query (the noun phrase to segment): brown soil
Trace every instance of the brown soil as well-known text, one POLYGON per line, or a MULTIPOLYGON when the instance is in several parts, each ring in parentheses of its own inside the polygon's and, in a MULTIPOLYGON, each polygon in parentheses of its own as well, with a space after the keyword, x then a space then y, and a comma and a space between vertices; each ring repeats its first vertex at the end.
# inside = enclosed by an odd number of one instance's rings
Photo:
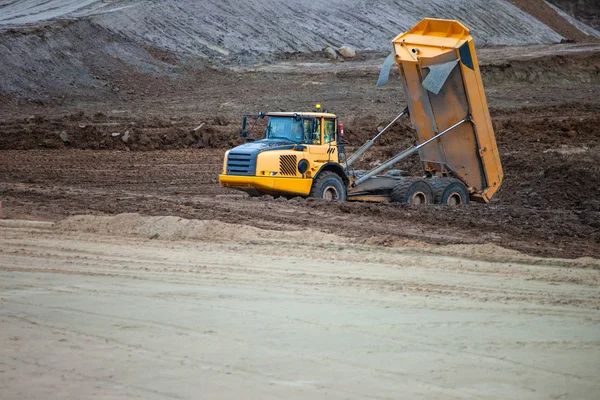
POLYGON ((579 20, 596 29, 600 29, 600 3, 596 0, 550 0, 548 1, 579 20))
MULTIPOLYGON (((224 149, 181 150, 141 152, 64 150, 4 151, 0 164, 1 195, 6 217, 32 216, 53 219, 75 214, 136 212, 152 215, 171 215, 199 219, 210 219, 280 230, 298 230, 309 228, 354 238, 358 242, 400 246, 409 238, 438 244, 457 243, 492 243, 538 255, 564 257, 600 256, 600 169, 598 123, 598 107, 573 105, 560 110, 553 108, 528 108, 510 112, 495 110, 494 121, 505 172, 505 181, 495 200, 487 205, 473 204, 467 207, 451 208, 441 206, 418 208, 394 204, 345 203, 334 204, 308 199, 250 199, 244 194, 223 189, 217 185, 217 175, 221 168, 224 149)), ((365 158, 364 165, 384 159, 411 142, 410 130, 399 124, 386 140, 393 144, 378 147, 365 158)), ((420 170, 418 160, 412 160, 401 167, 417 174, 420 170)), ((365 127, 377 121, 374 117, 365 117, 365 127)))
POLYGON ((511 0, 511 2, 524 11, 530 14, 551 28, 556 32, 569 40, 580 41, 590 40, 591 38, 566 20, 552 8, 543 0, 511 0))
MULTIPOLYGON (((555 47, 482 51, 484 81, 505 174, 504 185, 490 204, 458 208, 436 207, 416 208, 393 204, 344 203, 333 204, 301 199, 249 199, 245 194, 220 188, 217 181, 225 149, 241 142, 237 135, 240 113, 264 110, 310 110, 315 101, 321 101, 346 124, 350 147, 360 145, 404 107, 405 100, 396 79, 380 90, 373 86, 378 71, 368 59, 354 63, 324 64, 325 72, 284 63, 249 72, 208 70, 196 76, 196 82, 153 79, 152 84, 135 89, 140 82, 123 79, 121 87, 130 87, 106 98, 100 91, 94 99, 75 96, 45 104, 7 97, 0 107, 2 114, 0 121, 0 196, 5 217, 57 219, 76 214, 113 214, 135 212, 150 215, 169 215, 242 224, 283 231, 311 229, 347 236, 358 242, 396 246, 413 239, 433 243, 491 243, 537 255, 563 257, 600 256, 600 102, 600 62, 597 52, 584 47, 561 45, 555 47)), ((407 120, 397 124, 364 159, 359 167, 371 167, 411 144, 414 136, 407 120)), ((417 158, 398 166, 416 175, 422 172, 417 158)))
POLYGON ((57 117, 33 116, 0 121, 0 129, 3 133, 0 139, 0 149, 59 149, 70 148, 96 150, 116 149, 121 150, 147 150, 216 147, 230 146, 236 143, 238 128, 235 122, 218 116, 210 119, 196 120, 189 117, 176 117, 166 118, 159 116, 141 118, 140 116, 108 116, 100 111, 88 116, 83 111, 57 117), (197 131, 193 128, 201 126, 197 131))

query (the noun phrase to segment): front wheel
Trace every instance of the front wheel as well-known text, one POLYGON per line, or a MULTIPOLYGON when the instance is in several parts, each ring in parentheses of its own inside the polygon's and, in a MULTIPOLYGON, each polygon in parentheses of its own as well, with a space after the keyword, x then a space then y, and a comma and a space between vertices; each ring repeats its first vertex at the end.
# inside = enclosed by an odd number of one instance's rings
POLYGON ((347 198, 347 194, 346 187, 341 177, 336 173, 329 171, 324 171, 314 180, 309 197, 318 198, 330 201, 345 201, 347 198))

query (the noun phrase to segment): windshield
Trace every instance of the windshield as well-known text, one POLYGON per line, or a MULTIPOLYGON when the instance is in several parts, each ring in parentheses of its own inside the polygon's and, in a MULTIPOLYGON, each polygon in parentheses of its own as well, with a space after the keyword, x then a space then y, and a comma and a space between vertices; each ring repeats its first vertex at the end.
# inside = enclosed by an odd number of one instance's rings
POLYGON ((294 143, 311 144, 320 144, 320 126, 318 118, 316 120, 305 118, 297 119, 293 117, 283 117, 273 116, 269 118, 265 136, 266 139, 277 139, 286 140, 294 143))

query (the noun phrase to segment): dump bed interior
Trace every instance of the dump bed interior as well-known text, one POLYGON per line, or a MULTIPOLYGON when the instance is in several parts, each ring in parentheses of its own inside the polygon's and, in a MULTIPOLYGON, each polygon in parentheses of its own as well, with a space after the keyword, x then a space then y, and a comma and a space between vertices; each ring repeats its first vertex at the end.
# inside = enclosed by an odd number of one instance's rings
POLYGON ((487 202, 500 187, 503 177, 498 151, 486 100, 472 37, 466 27, 457 21, 430 19, 424 19, 410 30, 401 34, 393 40, 395 59, 400 71, 401 80, 407 99, 412 124, 416 131, 418 142, 422 143, 467 117, 472 120, 460 125, 419 150, 419 155, 426 171, 457 177, 469 187, 472 199, 487 202))

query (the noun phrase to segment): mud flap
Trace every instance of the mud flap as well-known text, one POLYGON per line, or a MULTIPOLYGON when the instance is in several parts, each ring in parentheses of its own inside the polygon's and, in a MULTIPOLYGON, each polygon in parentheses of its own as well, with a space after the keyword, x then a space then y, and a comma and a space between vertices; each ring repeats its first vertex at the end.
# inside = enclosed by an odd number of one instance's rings
POLYGON ((379 87, 384 85, 388 82, 391 69, 391 68, 395 63, 395 55, 396 54, 392 53, 391 54, 387 56, 387 57, 382 65, 379 77, 376 86, 379 87))

